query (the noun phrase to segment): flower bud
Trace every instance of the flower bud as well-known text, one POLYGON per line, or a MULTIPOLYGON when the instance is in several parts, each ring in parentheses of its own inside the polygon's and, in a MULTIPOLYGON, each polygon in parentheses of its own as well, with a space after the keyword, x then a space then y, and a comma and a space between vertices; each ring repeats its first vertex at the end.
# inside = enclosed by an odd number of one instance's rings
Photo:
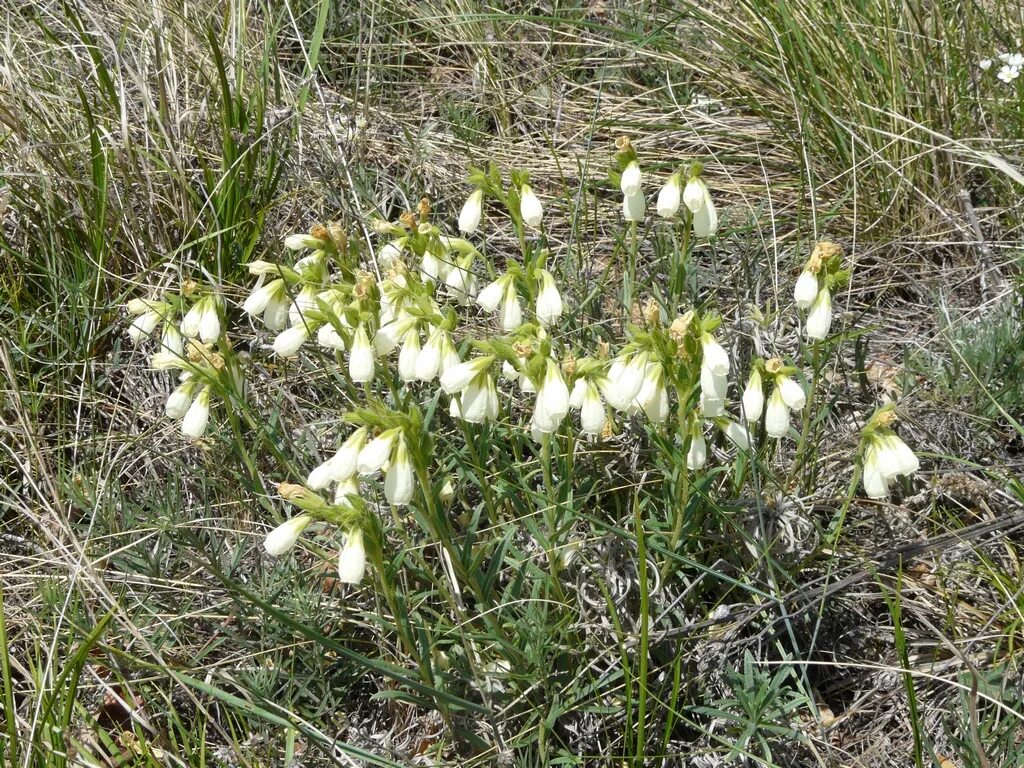
POLYGON ((438 495, 439 499, 444 506, 450 506, 455 497, 455 488, 452 480, 449 476, 445 481, 440 490, 438 495))
POLYGON ((301 534, 312 521, 310 515, 299 515, 286 521, 271 531, 267 536, 264 542, 264 547, 268 554, 275 557, 282 556, 293 548, 301 534))
POLYGON ((528 184, 524 184, 521 188, 520 193, 520 213, 523 221, 530 227, 536 230, 540 230, 543 216, 543 207, 539 199, 528 184))
POLYGON ((461 210, 458 220, 458 226, 461 232, 468 234, 472 234, 476 232, 479 226, 482 215, 483 189, 477 189, 468 197, 461 210))
POLYGON ((702 432, 697 429, 692 435, 689 449, 687 455, 687 468, 690 470, 696 470, 701 468, 705 465, 707 457, 707 452, 706 441, 702 432))
POLYGON ((284 245, 286 249, 295 251, 306 249, 319 249, 323 248, 325 244, 322 240, 307 234, 293 234, 286 237, 284 241, 284 245))

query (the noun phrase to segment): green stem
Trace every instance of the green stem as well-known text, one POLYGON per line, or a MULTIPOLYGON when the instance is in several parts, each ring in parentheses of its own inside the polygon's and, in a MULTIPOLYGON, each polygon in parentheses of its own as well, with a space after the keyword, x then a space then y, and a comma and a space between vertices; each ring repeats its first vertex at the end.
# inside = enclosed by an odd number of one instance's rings
POLYGON ((648 583, 645 538, 641 507, 638 500, 634 495, 634 524, 637 543, 638 567, 638 575, 640 590, 640 624, 637 710, 637 721, 635 751, 635 765, 644 766, 645 746, 645 726, 648 683, 649 612, 649 587, 648 583))
MULTIPOLYGON (((812 344, 812 376, 810 388, 802 415, 802 427, 793 464, 787 477, 786 488, 791 488, 797 474, 801 469, 805 461, 805 454, 812 432, 813 413, 818 390, 818 383, 820 376, 820 344, 816 339, 812 344)), ((814 476, 806 476, 806 485, 814 487, 814 476)))
POLYGON ((636 274, 638 255, 638 222, 634 221, 630 223, 630 247, 628 268, 623 281, 623 298, 624 308, 627 318, 631 316, 634 290, 633 291, 636 274))

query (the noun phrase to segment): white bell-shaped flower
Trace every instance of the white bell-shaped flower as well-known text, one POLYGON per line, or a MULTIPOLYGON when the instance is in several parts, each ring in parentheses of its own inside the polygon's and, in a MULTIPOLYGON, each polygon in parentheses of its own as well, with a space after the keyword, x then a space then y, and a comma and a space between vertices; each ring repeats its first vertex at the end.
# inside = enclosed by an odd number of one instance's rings
POLYGON ((888 499, 890 492, 890 478, 884 471, 877 445, 873 442, 868 444, 865 452, 862 478, 865 491, 869 498, 876 499, 888 499))
POLYGON ((497 391, 493 377, 486 373, 482 373, 473 380, 461 393, 459 397, 460 402, 455 406, 455 415, 470 423, 483 423, 497 418, 499 410, 497 391))
POLYGON ((640 193, 642 185, 642 176, 638 161, 632 160, 623 171, 621 175, 620 188, 624 196, 634 195, 640 193))
POLYGON ((582 385, 582 393, 579 399, 580 421, 581 432, 588 435, 601 436, 607 423, 607 410, 596 385, 592 382, 581 380, 577 381, 577 386, 582 385))
POLYGON ((275 353, 281 357, 291 357, 296 355, 303 344, 308 340, 309 330, 305 324, 301 324, 287 329, 281 332, 275 339, 272 346, 275 353))
POLYGON ((346 350, 346 346, 343 338, 332 324, 326 323, 318 329, 317 336, 317 343, 324 348, 342 352, 346 350))
POLYGON ((806 395, 799 383, 789 376, 785 375, 781 375, 776 378, 776 385, 781 394, 783 400, 789 409, 796 411, 802 410, 806 404, 806 395))
POLYGON ((133 342, 137 343, 150 336, 159 324, 161 320, 161 315, 156 311, 150 310, 136 316, 133 320, 127 331, 128 336, 133 342))
POLYGON ((506 276, 489 283, 484 288, 480 290, 475 300, 477 304, 486 312, 495 312, 500 304, 505 293, 508 277, 506 276))
POLYGON ((401 330, 402 320, 395 319, 385 323, 382 318, 380 326, 374 335, 372 343, 374 352, 377 356, 385 357, 393 352, 401 339, 402 334, 401 330))
POLYGON ((692 434, 689 448, 687 454, 687 468, 690 470, 697 470, 701 468, 705 465, 707 458, 707 447, 705 437, 701 431, 696 431, 692 434))
POLYGON ((720 376, 728 374, 730 369, 730 361, 726 350, 709 334, 705 333, 702 338, 702 347, 703 353, 702 366, 708 369, 713 373, 720 376))
POLYGON ((562 375, 560 367, 556 361, 548 359, 543 380, 537 394, 533 423, 542 433, 555 433, 569 410, 569 392, 562 375))
POLYGON ((196 439, 201 438, 205 433, 209 422, 210 402, 210 392, 209 387, 204 387, 193 401, 182 419, 181 431, 184 436, 196 439))
POLYGON ((343 482, 353 478, 357 474, 359 457, 368 440, 368 433, 366 427, 360 427, 345 440, 333 457, 328 461, 330 481, 343 482))
POLYGON ((666 219, 676 216, 681 204, 681 176, 677 173, 671 176, 659 192, 656 205, 658 215, 666 219))
POLYGON ((447 394, 452 395, 463 391, 469 387, 474 380, 494 362, 494 358, 490 356, 482 356, 472 360, 458 364, 442 374, 440 378, 441 387, 447 394))
POLYGON ((220 335, 221 331, 221 324, 219 308, 219 302, 212 297, 208 297, 200 317, 198 335, 202 342, 209 344, 216 342, 220 335))
POLYGON ((546 326, 555 322, 561 315, 563 311, 563 305, 561 297, 552 275, 547 269, 539 270, 540 286, 536 302, 536 314, 539 321, 546 326))
POLYGON ((414 469, 410 459, 407 445, 404 437, 399 439, 391 462, 385 474, 384 487, 385 497, 392 506, 405 506, 411 501, 416 486, 414 469))
POLYGON ((704 181, 699 178, 689 180, 683 192, 683 200, 693 215, 693 224, 694 234, 699 238, 710 237, 716 233, 718 226, 718 217, 716 209, 707 186, 704 181))
POLYGON ((540 200, 527 183, 521 186, 520 195, 520 212, 522 219, 526 225, 536 230, 541 228, 543 216, 543 207, 540 200))
POLYGON ((286 237, 284 241, 284 246, 289 250, 322 249, 325 243, 319 239, 307 234, 293 234, 286 237))
POLYGON ((270 298, 263 312, 263 322, 266 328, 271 331, 279 331, 285 329, 288 324, 288 318, 290 303, 287 293, 283 288, 276 294, 270 298))
POLYGON ((353 335, 352 347, 349 353, 349 376, 354 383, 365 383, 373 380, 375 369, 373 351, 364 325, 360 324, 353 335))
POLYGON ((483 189, 476 189, 466 200, 460 212, 458 219, 458 224, 459 230, 465 234, 472 234, 476 232, 481 222, 483 207, 483 189))
POLYGON ((176 420, 182 419, 187 413, 192 402, 192 395, 194 388, 192 381, 187 380, 176 387, 168 398, 165 405, 165 412, 168 418, 176 420))
POLYGON ((669 414, 670 405, 663 367, 659 364, 649 363, 646 370, 644 382, 636 398, 637 403, 649 420, 653 423, 661 423, 665 421, 669 414))
POLYGON ((617 357, 612 363, 605 377, 600 383, 601 390, 607 403, 615 409, 621 411, 627 411, 632 405, 643 384, 649 355, 642 352, 633 355, 617 357))
POLYGON ((717 373, 706 365, 702 365, 700 371, 701 390, 705 397, 710 400, 726 400, 728 393, 728 377, 724 374, 717 373))
POLYGON ((646 202, 642 192, 638 191, 624 196, 622 206, 624 220, 628 222, 642 222, 645 217, 646 202))
POLYGON ((790 410, 784 399, 780 388, 776 386, 769 397, 765 411, 765 428, 768 435, 774 438, 782 438, 788 433, 790 424, 790 410))
POLYGON ((339 554, 338 567, 338 578, 342 583, 356 584, 360 583, 365 575, 366 563, 366 554, 363 542, 362 531, 353 528, 346 536, 345 543, 339 554))
POLYGON ((354 476, 339 482, 335 489, 333 500, 334 505, 351 505, 353 501, 348 497, 359 497, 360 491, 360 482, 358 476, 354 476))
POLYGON ((201 320, 204 312, 206 301, 205 297, 195 302, 185 314, 182 319, 180 327, 181 333, 188 338, 196 338, 199 336, 201 320))
POLYGON ((501 304, 500 319, 502 329, 507 332, 511 332, 522 326, 522 307, 516 289, 515 282, 510 280, 505 289, 504 296, 501 304))
POLYGON ((700 411, 704 417, 709 418, 719 417, 725 415, 725 400, 721 398, 709 397, 703 390, 700 395, 699 402, 700 411))
POLYGON ((172 323, 167 322, 164 326, 161 336, 160 345, 161 350, 181 357, 184 353, 184 348, 183 339, 177 327, 172 323))
POLYGON ((400 378, 405 382, 417 380, 416 367, 421 350, 419 330, 415 327, 406 332, 398 360, 398 370, 400 378))
POLYGON ((817 276, 809 270, 805 269, 801 273, 796 283, 794 290, 794 297, 796 305, 801 309, 808 309, 814 302, 818 295, 819 289, 817 276))
POLYGON ((261 275, 260 282, 252 290, 243 303, 242 308, 245 313, 254 316, 262 314, 273 297, 277 295, 280 291, 284 289, 284 283, 283 279, 275 279, 266 284, 262 284, 263 277, 261 275))
POLYGON ((728 440, 741 451, 748 451, 750 446, 750 436, 748 430, 743 426, 736 422, 731 420, 727 420, 722 427, 722 431, 728 440))
POLYGON ((307 528, 312 521, 311 516, 303 514, 290 519, 273 529, 265 538, 264 547, 268 554, 275 557, 283 556, 294 547, 303 531, 307 528))
POLYGON ((822 340, 828 336, 832 322, 831 295, 827 288, 822 288, 819 292, 817 297, 809 312, 806 324, 806 332, 809 339, 822 340))
POLYGON ((317 288, 311 285, 305 285, 295 297, 289 308, 289 324, 293 326, 309 322, 307 314, 311 310, 315 310, 317 307, 316 295, 317 297, 317 288))
POLYGON ((364 445, 357 456, 357 470, 360 475, 370 476, 381 470, 390 459, 396 442, 403 431, 399 428, 393 428, 383 432, 375 438, 364 445))
POLYGON ((754 368, 751 373, 743 393, 742 399, 743 415, 748 423, 754 423, 761 419, 765 402, 762 378, 758 369, 754 368))

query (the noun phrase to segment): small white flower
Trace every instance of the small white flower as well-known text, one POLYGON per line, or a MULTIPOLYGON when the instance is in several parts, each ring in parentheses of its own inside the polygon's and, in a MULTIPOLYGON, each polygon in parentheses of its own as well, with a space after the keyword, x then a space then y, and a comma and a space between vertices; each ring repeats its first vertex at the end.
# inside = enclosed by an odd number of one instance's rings
POLYGON ((648 356, 645 352, 633 355, 617 357, 612 363, 605 378, 600 381, 599 385, 607 403, 615 409, 621 411, 625 411, 629 409, 643 385, 648 360, 648 356))
POLYGON ((627 197, 637 194, 641 191, 642 181, 642 176, 640 168, 637 161, 633 160, 627 166, 621 174, 620 187, 623 195, 627 197))
POLYGON ((267 329, 273 331, 279 331, 287 328, 290 301, 282 285, 282 289, 270 299, 263 313, 263 322, 267 329))
POLYGON ((736 422, 728 419, 722 427, 723 433, 729 441, 741 451, 745 451, 749 450, 750 444, 750 435, 746 428, 736 422))
POLYGON ((680 207, 681 199, 681 176, 677 173, 669 177, 667 181, 660 191, 657 200, 657 212, 660 217, 667 219, 675 217, 680 207))
POLYGON ((338 351, 345 351, 346 347, 344 340, 333 325, 329 323, 326 323, 319 328, 317 335, 317 342, 321 347, 338 351))
POLYGON ((796 305, 801 309, 808 309, 814 302, 818 295, 819 289, 817 275, 806 269, 801 272, 794 289, 794 296, 796 305))
POLYGON ((908 446, 897 436, 892 433, 879 438, 877 452, 883 475, 890 478, 900 475, 908 476, 918 471, 920 466, 918 458, 908 446))
POLYGON ((376 355, 382 357, 389 355, 397 346, 401 338, 400 327, 400 321, 396 319, 386 323, 383 322, 374 335, 373 340, 373 348, 376 355))
POLYGON ((506 288, 501 306, 500 319, 502 329, 507 332, 514 331, 522 325, 522 307, 516 289, 515 282, 510 280, 506 288))
POLYGON ((702 415, 707 418, 713 418, 725 415, 725 399, 709 397, 702 391, 700 395, 699 404, 702 415))
POLYGON ((696 470, 701 468, 705 465, 707 457, 707 452, 706 441, 702 432, 696 431, 691 437, 690 446, 687 455, 687 468, 690 470, 696 470))
POLYGON ((831 301, 831 294, 827 288, 822 288, 809 312, 806 324, 806 332, 809 339, 823 340, 828 336, 832 322, 831 301))
POLYGON ((358 477, 354 476, 338 483, 335 490, 333 501, 334 505, 351 505, 350 496, 358 497, 360 490, 358 477))
POLYGON ((730 368, 730 361, 726 351, 714 338, 711 334, 705 333, 702 338, 702 348, 703 352, 702 367, 708 368, 713 374, 720 376, 728 375, 730 368))
POLYGON ((543 207, 539 199, 528 184, 524 184, 520 191, 520 213, 523 220, 528 226, 536 230, 540 230, 543 216, 543 207))
POLYGON ((182 419, 187 413, 192 402, 192 394, 194 387, 192 381, 185 381, 176 388, 167 399, 165 407, 165 412, 168 417, 175 420, 182 419))
POLYGON ((294 547, 301 534, 312 521, 310 515, 299 515, 286 521, 272 530, 265 538, 264 547, 268 554, 275 557, 283 556, 294 547))
POLYGON ((788 433, 790 424, 790 411, 784 399, 780 388, 776 386, 769 397, 765 412, 765 428, 768 435, 774 438, 782 438, 788 433))
POLYGON ((687 183, 683 191, 682 199, 693 215, 693 222, 694 234, 701 238, 709 237, 717 232, 718 222, 717 212, 708 188, 704 181, 698 177, 690 179, 687 183))
POLYGON ((1024 68, 1024 55, 1018 52, 1019 53, 1001 53, 998 57, 1001 62, 1011 67, 1018 68, 1016 69, 1024 68))
POLYGON ((288 316, 289 324, 293 326, 309 322, 307 315, 308 311, 317 309, 317 288, 311 285, 305 285, 299 292, 291 303, 288 316))
POLYGON ((345 543, 339 554, 338 567, 338 578, 342 583, 356 584, 360 583, 365 575, 366 563, 366 555, 361 530, 354 529, 346 535, 345 543))
POLYGON ((645 212, 646 202, 643 194, 640 191, 624 196, 622 206, 624 220, 628 222, 642 222, 645 217, 645 212))
POLYGON ((471 304, 476 291, 476 277, 469 272, 468 267, 457 263, 450 271, 444 281, 446 285, 452 292, 460 304, 467 306, 471 304))
POLYGON ((349 353, 349 373, 351 380, 355 383, 365 383, 373 380, 375 369, 373 351, 364 325, 360 324, 354 333, 352 343, 352 347, 349 353))
POLYGON ((160 344, 161 350, 181 357, 184 353, 184 346, 182 337, 177 327, 172 323, 169 322, 164 325, 161 337, 160 344))
POLYGON ((541 283, 536 302, 536 314, 539 321, 545 325, 550 325, 560 317, 563 311, 563 305, 561 297, 552 275, 547 269, 539 270, 541 283))
POLYGON ((800 384, 792 378, 788 376, 783 375, 776 378, 776 384, 787 407, 792 410, 799 411, 803 409, 806 404, 806 395, 800 384))
POLYGON ((182 420, 181 431, 184 436, 199 439, 205 434, 209 421, 210 401, 210 391, 208 387, 202 390, 189 407, 182 420))
POLYGON ((660 364, 651 363, 648 364, 644 382, 636 398, 636 402, 647 417, 653 423, 662 423, 668 418, 670 406, 667 388, 665 383, 664 370, 660 364))
POLYGON ((582 433, 597 436, 602 435, 607 421, 607 410, 596 386, 592 382, 581 380, 577 381, 574 392, 582 385, 582 393, 579 399, 580 419, 582 433))
POLYGON ((206 298, 201 298, 193 304, 183 317, 180 328, 182 334, 188 338, 196 338, 199 336, 201 319, 203 315, 206 302, 206 298))
POLYGON ((285 248, 295 251, 306 249, 321 249, 324 245, 323 241, 308 234, 293 234, 286 237, 284 241, 285 248))
POLYGON ((1003 65, 997 73, 997 78, 1003 82, 1008 84, 1014 81, 1020 74, 1020 67, 1008 65, 1003 65))
POLYGON ((466 390, 474 380, 493 363, 494 358, 490 356, 482 356, 472 360, 456 365, 441 375, 440 382, 442 388, 449 396, 466 390))
POLYGON ((275 353, 281 357, 291 357, 296 355, 301 347, 308 338, 308 329, 306 325, 297 325, 282 331, 275 339, 272 346, 275 353))
POLYGON ((984 71, 988 71, 991 67, 994 60, 986 58, 979 61, 978 66, 984 71))
POLYGON ((438 283, 442 278, 446 273, 439 258, 428 250, 422 256, 420 268, 421 276, 424 282, 430 281, 438 283))
POLYGON ((401 259, 404 244, 403 239, 387 242, 378 252, 377 257, 377 262, 382 269, 390 269, 395 263, 401 259))
MULTIPOLYGON (((242 308, 244 312, 252 316, 258 315, 264 312, 271 300, 283 290, 285 282, 281 279, 275 279, 265 285, 257 285, 250 293, 243 303, 242 308)), ((261 275, 260 281, 261 283, 263 278, 261 275)))
POLYGON ((132 341, 137 343, 150 336, 160 322, 162 316, 157 312, 152 310, 136 316, 133 320, 127 331, 128 336, 132 341))
POLYGON ((485 373, 479 375, 460 395, 461 404, 457 406, 457 415, 469 423, 483 423, 497 418, 499 410, 497 392, 494 380, 491 375, 485 373))
POLYGON ((726 375, 722 374, 716 374, 709 366, 702 365, 700 371, 701 392, 708 400, 726 400, 728 393, 728 379, 726 375))
POLYGON ((369 477, 379 471, 390 459, 394 445, 402 433, 400 428, 394 428, 383 432, 363 447, 358 454, 357 463, 358 474, 369 477))
POLYGON ((683 191, 682 198, 684 203, 691 212, 695 213, 703 207, 710 195, 706 185, 700 178, 691 178, 687 182, 683 191))
POLYGON ((762 379, 759 370, 755 368, 752 372, 743 393, 742 399, 743 415, 748 423, 754 423, 761 419, 765 402, 762 379))
POLYGON ((421 353, 421 347, 419 330, 415 327, 407 331, 404 338, 398 361, 398 370, 400 378, 404 381, 413 381, 417 379, 416 368, 418 358, 421 353))
POLYGON ((863 483, 866 495, 873 499, 887 499, 890 492, 889 486, 890 480, 883 472, 877 446, 872 442, 866 447, 863 468, 863 483))
POLYGON ((705 205, 693 215, 693 227, 694 235, 699 238, 708 238, 716 234, 719 222, 718 217, 717 210, 713 202, 709 197, 705 205))
POLYGON ((538 391, 533 419, 533 424, 543 433, 555 433, 569 410, 569 392, 562 375, 560 367, 556 361, 548 359, 544 379, 538 391))
POLYGON ((211 297, 207 299, 204 309, 201 314, 199 324, 199 338, 205 343, 209 344, 215 342, 219 338, 221 331, 221 326, 219 308, 219 303, 211 297))
POLYGON ((330 464, 330 480, 338 482, 344 482, 349 480, 357 474, 359 457, 368 437, 368 433, 366 427, 361 427, 348 437, 328 463, 330 464))
POLYGON ((505 290, 505 283, 507 278, 500 278, 488 284, 478 293, 476 300, 477 305, 487 312, 495 312, 502 300, 505 290))
POLYGON ((461 232, 468 234, 472 234, 476 232, 481 221, 482 215, 483 189, 477 189, 468 197, 461 210, 458 220, 458 226, 461 232))
POLYGON ((385 497, 392 506, 405 506, 411 501, 415 487, 415 473, 408 454, 408 449, 405 439, 401 437, 396 447, 393 459, 385 474, 384 487, 385 497))

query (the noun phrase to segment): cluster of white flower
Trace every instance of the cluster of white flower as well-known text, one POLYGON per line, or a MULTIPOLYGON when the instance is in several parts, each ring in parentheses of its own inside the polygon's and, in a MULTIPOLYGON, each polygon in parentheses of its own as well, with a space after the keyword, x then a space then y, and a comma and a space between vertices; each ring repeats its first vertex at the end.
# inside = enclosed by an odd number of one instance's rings
MULTIPOLYGON (((997 59, 1001 64, 1000 68, 997 70, 996 77, 1004 83, 1011 83, 1019 77, 1024 66, 1024 56, 1020 53, 1004 53, 997 54, 997 59)), ((979 67, 984 71, 990 70, 994 63, 993 59, 984 59, 979 62, 979 67)))
MULTIPOLYGON (((542 232, 544 207, 523 173, 514 172, 507 188, 496 171, 472 171, 475 188, 461 209, 457 225, 466 238, 478 234, 488 199, 504 205, 524 247, 522 263, 510 258, 499 275, 469 240, 446 235, 430 221, 430 204, 425 200, 395 223, 373 222, 383 240, 374 259, 367 259, 337 225, 315 227, 310 234, 289 236, 284 243, 289 252, 310 251, 292 264, 255 261, 248 268, 257 279, 241 309, 275 334, 270 347, 279 358, 295 358, 311 338, 345 367, 354 392, 374 393, 373 383, 431 399, 434 380, 448 398, 448 415, 474 425, 501 419, 510 426, 520 422, 541 445, 574 428, 564 426, 571 411, 579 411, 578 432, 587 439, 608 439, 619 430, 614 417, 641 415, 653 425, 665 424, 676 409, 678 443, 690 471, 703 469, 709 457, 708 425, 743 454, 751 450, 754 428, 763 418, 765 435, 779 440, 790 432, 791 411, 802 412, 808 402, 796 368, 777 358, 753 361, 737 415, 729 414, 731 357, 715 335, 722 321, 717 315, 690 310, 666 323, 659 303, 647 301, 617 355, 602 341, 593 354, 577 358, 558 328, 567 305, 549 266, 550 254, 544 247, 526 247, 526 228, 542 232), (459 334, 476 352, 463 361, 455 343, 461 315, 475 304, 486 316, 497 313, 500 332, 459 334), (397 350, 394 374, 387 360, 397 350)), ((304 511, 273 530, 264 547, 272 556, 286 553, 311 523, 325 519, 342 527, 346 536, 339 560, 339 578, 358 582, 365 568, 363 480, 383 473, 383 497, 398 508, 413 502, 418 481, 428 477, 430 458, 424 452, 419 420, 407 412, 369 403, 366 410, 349 415, 356 427, 329 458, 310 471, 303 486, 281 484, 281 494, 304 511), (333 485, 332 503, 318 496, 333 485)), ((178 296, 131 302, 129 336, 139 342, 164 324, 160 350, 151 358, 155 368, 181 370, 181 381, 166 403, 167 415, 182 420, 182 433, 197 439, 207 431, 211 393, 230 381, 241 391, 238 368, 222 326, 225 310, 221 298, 190 285, 178 296), (174 320, 191 300, 178 333, 174 320)), ((795 305, 807 311, 806 336, 815 341, 827 338, 831 327, 831 294, 848 279, 838 246, 819 242, 795 285, 795 305)), ((669 220, 682 208, 697 238, 714 236, 719 218, 699 164, 693 164, 684 186, 682 171, 672 174, 658 193, 658 215, 669 220)), ((624 219, 635 223, 645 212, 641 170, 629 142, 618 144, 624 219)), ((894 436, 878 427, 864 454, 869 495, 888 485, 887 451, 895 452, 894 436)), ((896 475, 913 472, 903 451, 896 475)))

